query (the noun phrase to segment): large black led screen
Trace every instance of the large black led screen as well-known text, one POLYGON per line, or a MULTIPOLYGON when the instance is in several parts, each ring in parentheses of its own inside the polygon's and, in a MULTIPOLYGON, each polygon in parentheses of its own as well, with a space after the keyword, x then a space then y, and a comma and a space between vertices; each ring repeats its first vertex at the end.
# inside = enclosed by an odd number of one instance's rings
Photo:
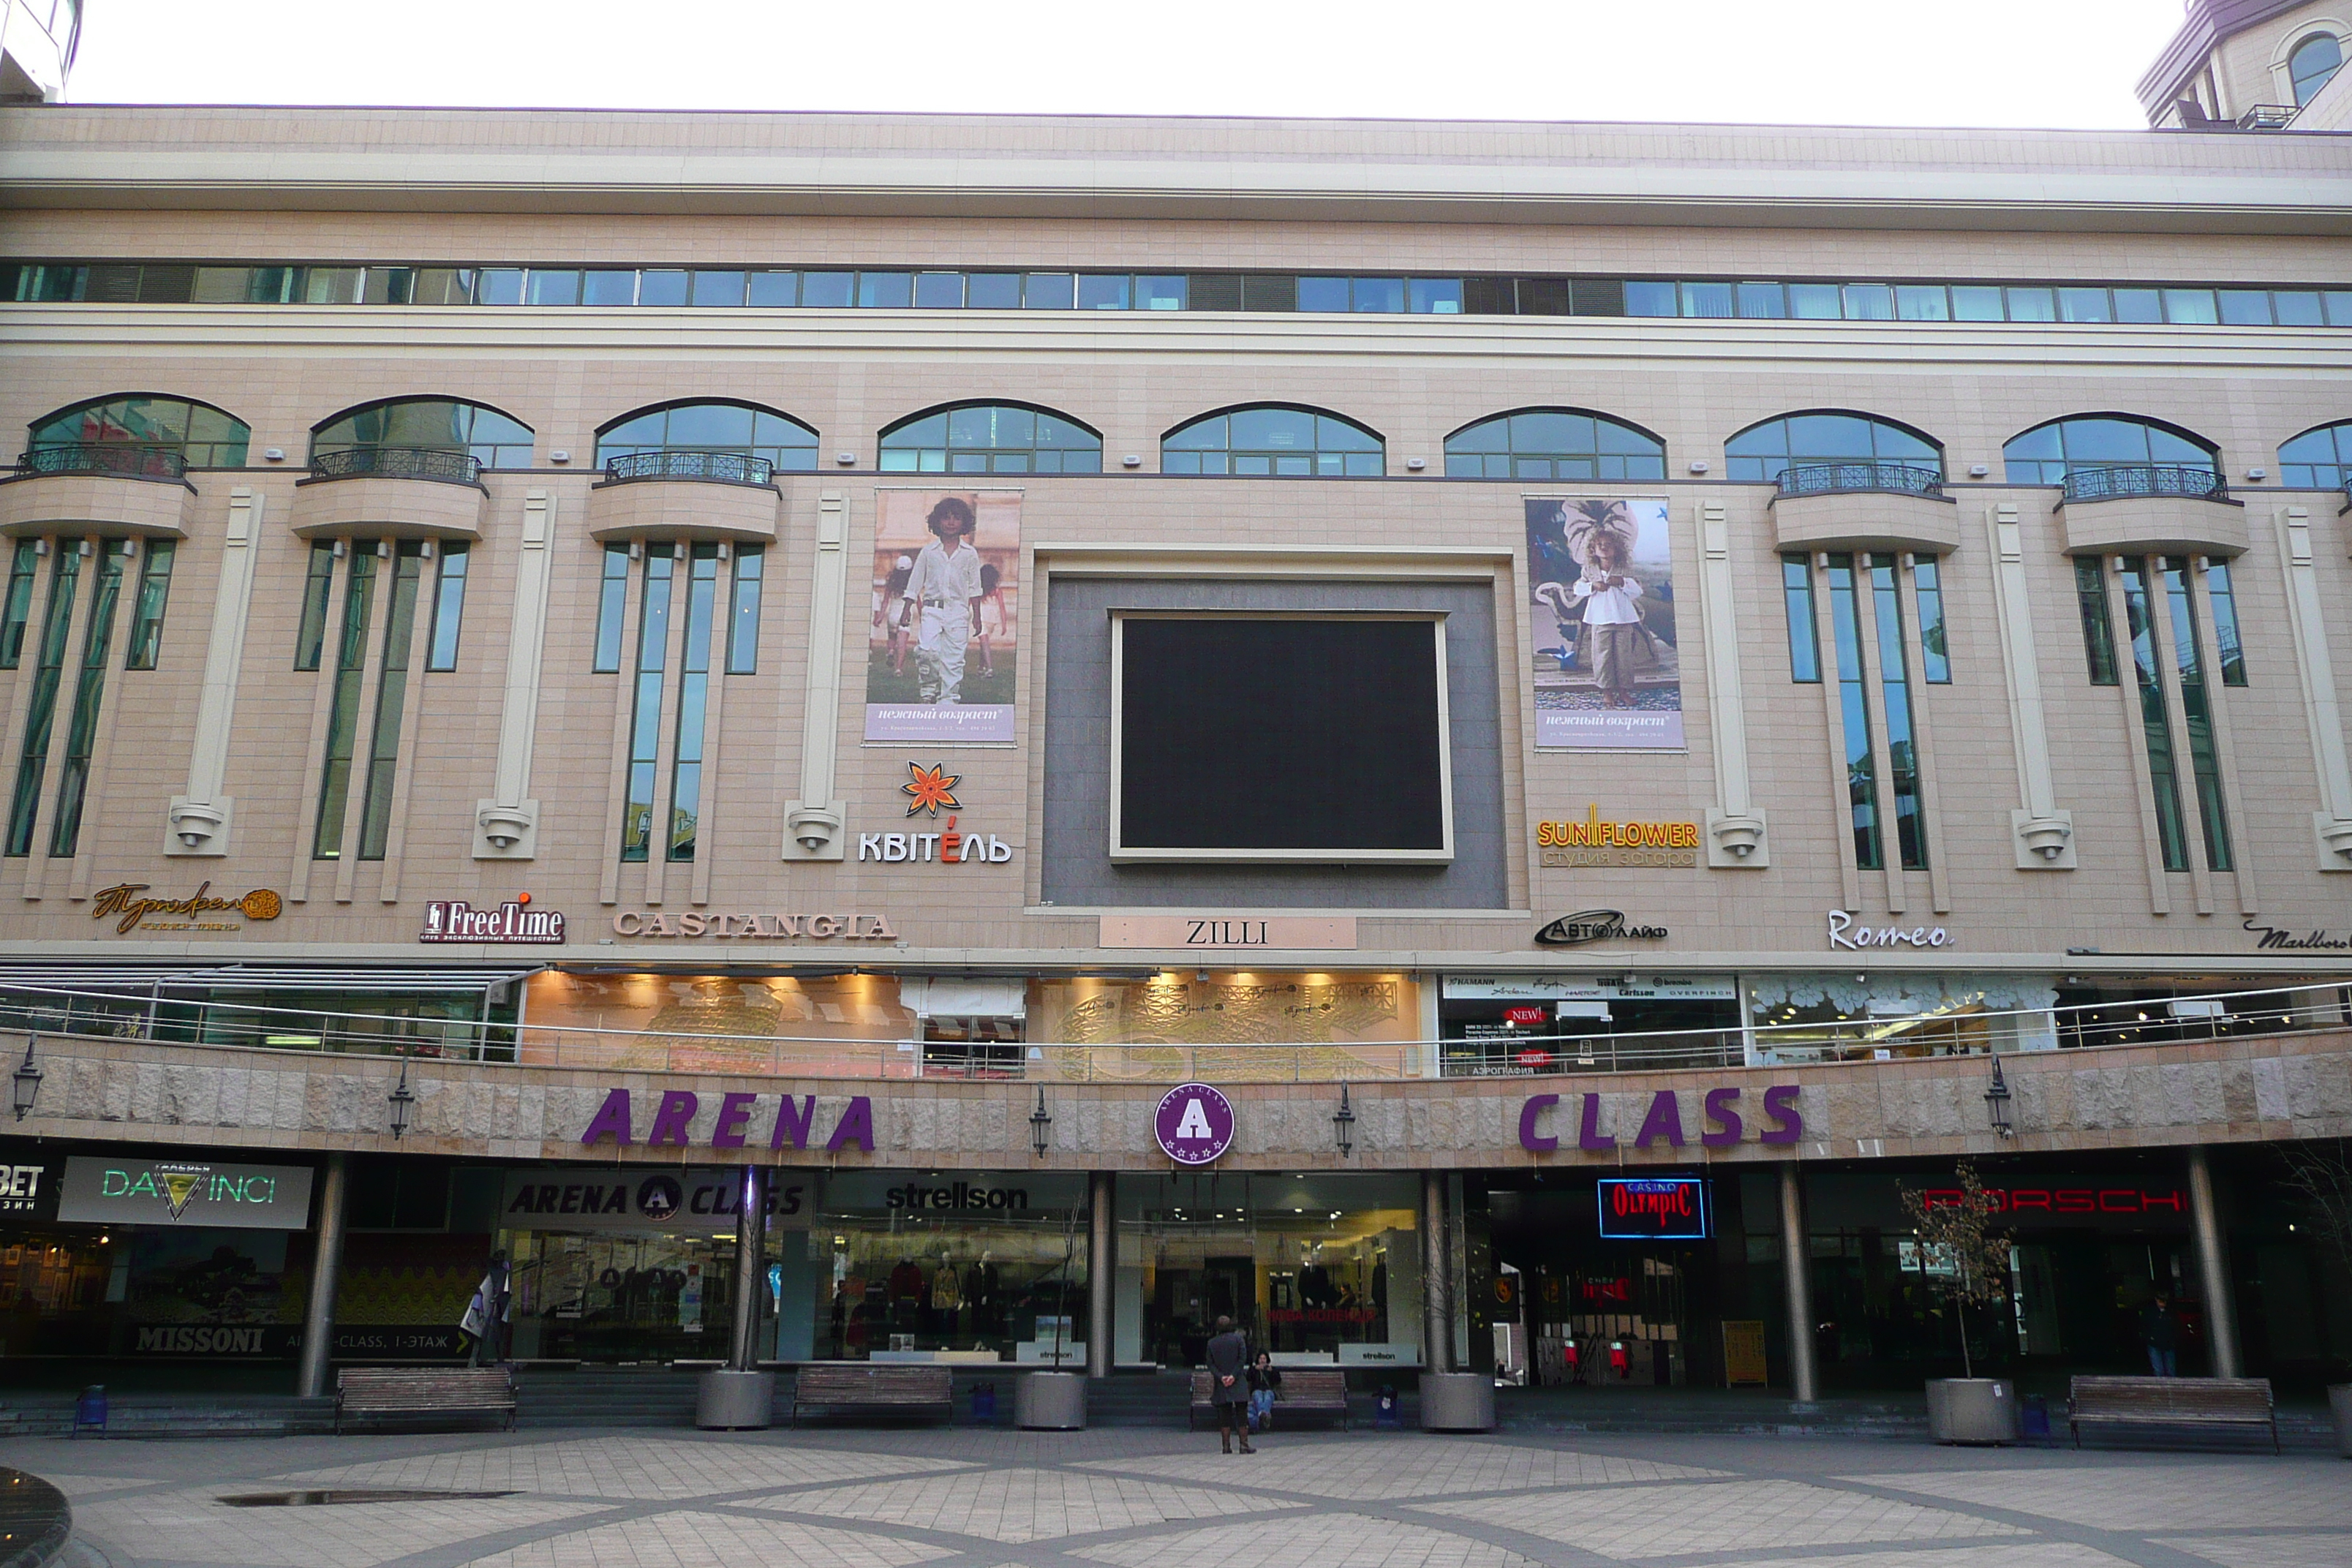
POLYGON ((1256 858, 1443 859, 1450 848, 1440 622, 1430 618, 1210 616, 1169 618, 1132 616, 1120 618, 1115 857, 1256 858))

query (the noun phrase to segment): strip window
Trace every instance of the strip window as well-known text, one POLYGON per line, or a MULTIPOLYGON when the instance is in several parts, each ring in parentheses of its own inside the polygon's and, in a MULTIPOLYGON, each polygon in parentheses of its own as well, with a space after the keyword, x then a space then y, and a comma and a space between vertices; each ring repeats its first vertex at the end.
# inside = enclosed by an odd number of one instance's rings
POLYGON ((1895 805, 1898 853, 1904 868, 1922 868, 1927 865, 1914 715, 1911 707, 1901 605, 1895 556, 1881 554, 1869 557, 1884 715, 1888 735, 1889 765, 1895 805))
POLYGON ((377 581, 377 554, 355 549, 349 555, 343 623, 338 642, 325 755, 312 852, 313 859, 339 859, 349 797, 369 629, 377 581))
POLYGON ((108 540, 98 544, 98 571, 68 734, 68 747, 62 765, 49 854, 53 858, 70 858, 76 853, 86 797, 89 767, 98 737, 113 626, 116 620, 131 544, 128 540, 108 540))
POLYGON ((669 543, 646 545, 644 590, 622 841, 622 860, 638 863, 649 859, 656 807, 658 744, 666 659, 669 638, 675 562, 669 543))
POLYGON ((303 591, 294 667, 297 671, 320 669, 322 659, 335 559, 335 546, 331 542, 317 542, 311 547, 303 591))
POLYGON ((12 553, 11 567, 4 601, 0 599, 0 669, 19 668, 40 556, 40 542, 31 539, 18 540, 12 553))
POLYGON ((1837 553, 1827 558, 1826 576, 1840 692, 1851 825, 1859 868, 1877 869, 1884 866, 1878 784, 1875 773, 1856 595, 1853 556, 1837 553))
POLYGON ((467 579, 470 555, 467 542, 445 542, 440 548, 436 584, 425 668, 429 672, 454 671, 457 667, 465 592, 467 579))
POLYGON ((1782 554, 1781 559, 1791 674, 1793 683, 1820 683, 1822 677, 1815 617, 1815 605, 1810 562, 1803 554, 1782 554))
POLYGON ((42 626, 24 742, 13 792, 5 849, 10 858, 30 856, 58 694, 61 684, 75 599, 80 578, 81 557, 75 542, 61 542, 55 550, 51 588, 42 626))
POLYGON ((737 546, 734 561, 730 615, 729 618, 727 668, 729 675, 756 673, 764 560, 763 548, 755 546, 737 546))
POLYGON ((599 673, 616 673, 620 669, 630 563, 629 552, 625 545, 606 545, 599 592, 596 634, 592 671, 599 673))
POLYGON ((2116 686, 2119 682, 2114 632, 2103 570, 2097 558, 2078 556, 2075 561, 2076 588, 2090 681, 2095 686, 2116 686))
POLYGON ((2120 567, 2130 651, 2139 691, 2143 734, 2148 758, 2162 860, 2167 871, 2188 871, 2189 865, 2168 711, 2156 646, 2148 565, 2145 560, 2126 558, 2120 567))
POLYGON ((452 267, 38 261, 0 264, 0 300, 33 302, 266 304, 536 308, 1189 310, 1578 316, 1812 321, 2352 328, 2352 289, 2084 282, 1691 279, 1570 276, 1159 274, 877 269, 452 267))
POLYGON ((2200 636, 2188 580, 2189 563, 2184 558, 2163 558, 2161 567, 2170 614, 2170 628, 2197 797, 2202 837, 2209 868, 2219 872, 2232 869, 2233 861, 2200 636))
POLYGON ((148 542, 144 550, 131 630, 124 664, 127 669, 151 670, 156 668, 176 549, 174 541, 160 540, 148 542))
POLYGON ((384 626, 383 656, 370 739, 358 857, 361 860, 382 860, 386 857, 415 622, 423 577, 423 543, 405 540, 396 547, 384 626))
POLYGON ((1912 573, 1920 621, 1920 640, 1923 679, 1929 684, 1951 684, 1951 675, 1938 563, 1934 557, 1921 556, 1915 558, 1912 573))
POLYGON ((2205 574, 2206 595, 2212 613, 2217 659, 2224 686, 2244 688, 2248 683, 2231 576, 2228 563, 2217 561, 2209 563, 2205 574))
POLYGON ((691 546, 671 792, 671 806, 666 855, 671 862, 691 862, 696 857, 705 745, 711 651, 719 589, 718 544, 696 542, 691 546))

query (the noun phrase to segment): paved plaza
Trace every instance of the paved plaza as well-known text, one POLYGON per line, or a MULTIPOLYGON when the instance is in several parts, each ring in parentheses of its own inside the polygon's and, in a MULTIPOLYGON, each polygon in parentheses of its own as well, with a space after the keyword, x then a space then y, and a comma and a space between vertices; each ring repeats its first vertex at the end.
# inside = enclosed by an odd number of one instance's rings
POLYGON ((73 1499, 78 1528, 65 1562, 87 1568, 688 1568, 759 1563, 818 1568, 2338 1568, 2352 1562, 2352 1465, 2323 1455, 1943 1450, 1921 1443, 1820 1437, 1711 1436, 1435 1437, 1411 1433, 1270 1434, 1255 1457, 1221 1456, 1215 1434, 1114 1430, 1066 1435, 839 1429, 738 1435, 650 1430, 158 1442, 22 1439, 0 1444, 0 1460, 49 1478, 73 1499), (220 1498, 309 1489, 391 1489, 507 1495, 294 1507, 229 1507, 220 1498))

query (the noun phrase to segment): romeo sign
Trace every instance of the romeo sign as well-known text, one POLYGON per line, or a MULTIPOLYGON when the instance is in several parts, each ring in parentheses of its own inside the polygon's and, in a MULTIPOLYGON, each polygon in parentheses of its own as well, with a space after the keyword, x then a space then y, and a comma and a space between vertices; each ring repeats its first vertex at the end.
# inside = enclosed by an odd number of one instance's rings
POLYGON ((1213 1163, 1226 1152, 1233 1140, 1236 1121, 1232 1104, 1219 1090, 1205 1085, 1187 1083, 1170 1090, 1158 1104, 1154 1126, 1156 1142, 1162 1152, 1180 1165, 1201 1166, 1213 1163))

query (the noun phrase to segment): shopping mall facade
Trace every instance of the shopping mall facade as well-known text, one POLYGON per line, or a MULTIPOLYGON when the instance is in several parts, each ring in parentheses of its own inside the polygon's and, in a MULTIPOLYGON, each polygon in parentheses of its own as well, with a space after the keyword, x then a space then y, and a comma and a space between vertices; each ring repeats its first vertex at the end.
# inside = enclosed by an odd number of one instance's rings
POLYGON ((2352 1132, 2351 293, 2344 164, 2329 136, 105 108, 0 109, 2 423, 29 433, 0 498, 0 996, 21 1111, 0 1147, 5 1354, 31 1378, 207 1361, 288 1383, 300 1363, 462 1356, 457 1321, 493 1251, 512 1264, 516 1359, 640 1363, 721 1358, 749 1302, 761 1357, 1190 1365, 1221 1311, 1286 1355, 1367 1370, 1451 1365, 1643 1383, 1902 1387, 1958 1356, 1902 1201, 1972 1159, 2014 1228, 2012 1301, 1977 1348, 2025 1372, 2131 1366, 2151 1303, 2171 1300, 2189 1363, 2311 1380, 2352 1354, 2346 1274, 2293 1193, 2288 1159, 2352 1132), (764 1172, 769 1225, 744 1292, 744 1168, 764 1172))

